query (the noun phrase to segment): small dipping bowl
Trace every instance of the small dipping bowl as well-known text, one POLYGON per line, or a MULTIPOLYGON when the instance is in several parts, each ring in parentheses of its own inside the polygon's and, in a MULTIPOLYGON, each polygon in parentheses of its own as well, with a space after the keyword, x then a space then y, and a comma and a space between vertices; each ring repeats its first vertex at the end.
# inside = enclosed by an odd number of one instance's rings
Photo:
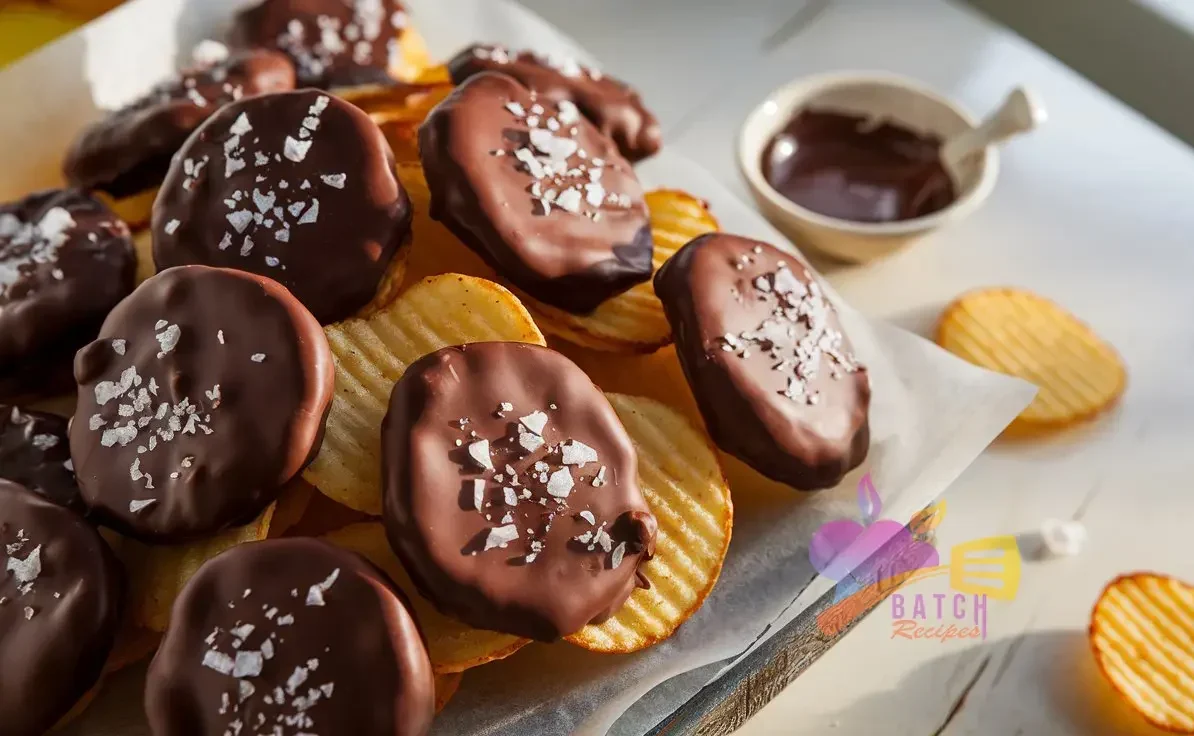
POLYGON ((943 141, 978 126, 979 120, 958 105, 915 80, 891 74, 871 72, 842 72, 800 78, 774 91, 748 115, 740 131, 737 154, 741 170, 761 211, 775 226, 801 247, 811 247, 844 262, 863 263, 891 254, 937 227, 966 217, 990 195, 998 175, 998 154, 995 146, 988 146, 983 155, 970 156, 958 170, 947 169, 955 188, 955 201, 936 212, 915 218, 888 222, 859 222, 823 215, 793 202, 770 185, 763 173, 763 155, 772 139, 798 114, 807 109, 885 120, 923 136, 932 134, 943 141))

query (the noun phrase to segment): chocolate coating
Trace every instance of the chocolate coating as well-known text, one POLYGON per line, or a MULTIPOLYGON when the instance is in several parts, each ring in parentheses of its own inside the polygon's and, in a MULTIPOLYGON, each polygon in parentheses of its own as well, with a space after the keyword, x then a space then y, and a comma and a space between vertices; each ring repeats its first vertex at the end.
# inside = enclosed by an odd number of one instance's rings
POLYGON ((794 258, 765 243, 727 234, 708 234, 694 239, 668 260, 655 276, 654 285, 674 334, 678 358, 712 438, 721 449, 742 460, 765 476, 805 491, 835 486, 844 475, 865 459, 869 446, 868 414, 870 391, 868 373, 855 359, 835 309, 822 292, 817 278, 794 258))
POLYGON ((509 76, 485 72, 467 80, 432 111, 419 130, 420 155, 431 194, 431 216, 440 221, 503 276, 538 300, 578 313, 590 312, 602 302, 651 277, 653 242, 642 188, 630 166, 612 143, 566 102, 561 106, 535 95, 509 76), (551 131, 549 121, 555 121, 559 129, 551 131))
POLYGON ((177 542, 210 535, 230 526, 247 523, 277 497, 281 486, 303 469, 318 451, 333 391, 333 363, 325 335, 313 317, 279 283, 247 272, 192 266, 166 270, 148 280, 111 312, 95 341, 79 351, 75 363, 79 402, 70 430, 71 452, 83 498, 101 520, 129 535, 156 542, 177 542))
POLYGON ((0 477, 19 484, 60 505, 84 514, 87 510, 80 495, 70 455, 67 418, 57 415, 0 404, 0 477))
POLYGON ((351 316, 371 301, 393 257, 410 234, 411 209, 409 198, 396 177, 392 153, 380 130, 364 112, 340 99, 312 90, 260 96, 227 105, 200 127, 178 153, 153 208, 153 256, 159 270, 188 263, 233 268, 266 275, 287 287, 325 325, 351 316))
POLYGON ((98 532, 77 514, 11 482, 0 479, 0 627, 0 730, 7 736, 42 736, 97 683, 119 630, 124 593, 124 570, 98 532))
POLYGON ((599 71, 580 64, 573 59, 525 51, 513 53, 501 46, 477 44, 464 49, 449 61, 448 66, 452 81, 457 84, 481 72, 494 71, 509 75, 551 102, 570 101, 604 134, 614 140, 623 156, 634 163, 655 154, 661 147, 662 137, 659 123, 643 104, 638 94, 626 84, 599 71))
POLYGON ((551 349, 521 343, 477 343, 442 349, 415 362, 395 386, 382 428, 384 517, 388 538, 419 590, 444 613, 477 627, 550 642, 604 620, 621 607, 636 585, 636 571, 653 555, 657 525, 637 485, 637 458, 634 447, 609 402, 576 365, 551 349), (478 457, 488 458, 492 468, 481 467, 478 457))
POLYGON ((45 397, 69 389, 68 368, 74 352, 93 337, 107 312, 133 289, 136 259, 128 227, 100 202, 77 190, 48 190, 0 206, 0 403, 45 397))
POLYGON ((145 96, 85 128, 70 148, 64 162, 64 175, 69 182, 81 188, 102 190, 117 198, 129 197, 158 186, 165 177, 173 156, 198 126, 226 103, 259 94, 292 90, 295 86, 294 67, 285 55, 264 49, 252 49, 235 53, 222 60, 197 65, 158 85, 145 96))
POLYGON ((825 111, 804 110, 794 117, 769 143, 763 154, 762 169, 767 182, 788 199, 812 211, 832 217, 859 222, 886 222, 911 219, 936 212, 950 205, 956 198, 954 185, 940 158, 941 138, 930 135, 922 135, 889 121, 876 125, 865 117, 825 111))
POLYGON ((150 667, 145 692, 145 711, 154 736, 223 736, 227 734, 351 734, 355 736, 420 736, 428 732, 434 711, 434 681, 423 638, 404 601, 384 574, 360 557, 315 539, 268 540, 237 546, 207 562, 187 584, 174 606, 169 628, 150 667))
POLYGON ((327 89, 338 87, 393 82, 387 71, 396 61, 399 51, 399 38, 406 25, 406 14, 398 0, 265 0, 239 13, 234 22, 231 41, 238 46, 275 48, 289 55, 296 66, 300 85, 327 89))

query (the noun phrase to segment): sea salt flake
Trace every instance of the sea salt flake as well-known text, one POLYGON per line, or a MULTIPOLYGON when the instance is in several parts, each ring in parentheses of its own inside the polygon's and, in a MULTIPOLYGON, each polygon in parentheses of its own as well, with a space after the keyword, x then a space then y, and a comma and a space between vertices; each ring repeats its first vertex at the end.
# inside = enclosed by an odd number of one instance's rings
POLYGON ((7 559, 6 571, 13 573, 16 580, 20 583, 31 583, 35 581, 42 571, 41 558, 41 545, 37 545, 23 561, 12 556, 7 559))
POLYGON ((621 542, 613 549, 610 560, 610 565, 612 569, 617 569, 621 564, 624 558, 626 544, 625 542, 621 542))
POLYGON ((264 659, 260 651, 238 651, 235 656, 234 667, 231 675, 236 678, 255 677, 260 676, 263 668, 264 659))
POLYGON ((313 224, 317 222, 319 214, 319 199, 313 199, 310 207, 307 209, 299 220, 297 224, 301 225, 308 224, 313 224))
POLYGON ((514 115, 521 118, 526 116, 526 112, 522 105, 514 100, 505 104, 505 108, 514 115))
POLYGON ((518 441, 520 446, 528 453, 534 452, 545 443, 545 440, 537 434, 528 431, 520 425, 519 428, 518 441))
POLYGON ((317 584, 313 585, 309 588, 306 600, 306 605, 311 606, 321 606, 325 605, 323 594, 330 590, 340 575, 340 568, 336 568, 332 572, 325 580, 317 584))
POLYGON ((175 349, 181 336, 181 329, 176 323, 168 326, 165 330, 156 334, 155 337, 159 343, 160 351, 156 354, 159 359, 163 357, 175 349))
POLYGON ((263 353, 256 353, 252 355, 251 354, 250 359, 252 362, 259 363, 263 362, 266 358, 266 355, 263 353))
POLYGON ((485 481, 482 479, 473 479, 473 492, 474 506, 477 512, 482 512, 483 508, 485 488, 485 481))
POLYGON ((164 228, 164 231, 169 235, 173 235, 178 229, 181 223, 178 219, 173 219, 168 222, 164 228))
POLYGON ((327 185, 337 189, 343 189, 346 181, 346 174, 340 173, 341 174, 325 175, 321 176, 321 180, 327 185))
POLYGON ((150 506, 157 503, 157 499, 145 499, 143 500, 132 500, 129 504, 129 509, 131 513, 137 513, 150 506))
POLYGON ((205 652, 202 665, 228 676, 233 672, 235 665, 234 660, 228 655, 217 650, 212 649, 205 652))
POLYGON ((32 619, 36 612, 32 607, 26 606, 23 610, 24 616, 27 621, 32 619))
POLYGON ((519 422, 529 430, 537 435, 542 435, 548 421, 548 417, 543 411, 536 411, 528 415, 519 418, 519 422))
POLYGON ((476 465, 485 470, 494 470, 489 453, 489 441, 482 439, 468 444, 467 452, 476 465))
POLYGON ((254 694, 256 690, 255 686, 247 680, 240 680, 238 683, 238 702, 243 702, 254 694))
POLYGON ((594 525, 596 524, 596 520, 594 515, 588 510, 584 510, 579 513, 579 516, 588 522, 589 524, 594 525))
POLYGON ((284 154, 287 159, 296 162, 303 162, 312 144, 310 140, 303 141, 287 136, 284 142, 284 154))
POLYGON ((595 487, 600 487, 604 485, 606 481, 605 479, 607 467, 605 466, 601 466, 591 484, 595 487))
POLYGON ((35 434, 31 439, 31 443, 34 448, 41 450, 47 450, 55 446, 60 442, 57 436, 49 434, 35 434))
POLYGON ((567 498, 573 488, 574 482, 570 472, 567 468, 560 468, 551 474, 547 482, 547 492, 552 496, 558 498, 567 498))
POLYGON ((122 356, 126 354, 127 342, 122 339, 115 339, 111 341, 111 346, 113 350, 117 355, 122 356))
POLYGON ((248 118, 246 113, 241 113, 230 128, 229 131, 233 136, 242 136, 253 130, 252 126, 248 118))
POLYGON ((590 462, 596 462, 598 459, 598 455, 595 449, 581 442, 574 440, 570 440, 561 446, 562 461, 564 465, 572 465, 581 467, 590 462))
POLYGON ((248 210, 239 210, 226 215, 226 218, 235 229, 238 234, 243 234, 245 230, 253 220, 253 214, 248 210))
POLYGON ((489 530, 484 547, 484 551, 499 547, 504 547, 509 543, 519 538, 519 534, 516 526, 512 524, 493 528, 489 530))

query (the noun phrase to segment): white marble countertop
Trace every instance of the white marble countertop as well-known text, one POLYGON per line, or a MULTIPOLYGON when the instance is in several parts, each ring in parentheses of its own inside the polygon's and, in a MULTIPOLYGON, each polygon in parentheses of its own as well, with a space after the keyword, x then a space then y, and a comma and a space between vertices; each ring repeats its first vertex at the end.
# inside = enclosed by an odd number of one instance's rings
POLYGON ((939 547, 989 535, 1034 533, 1044 518, 1079 519, 1089 528, 1089 546, 1079 557, 1027 564, 1016 601, 990 604, 990 638, 983 643, 891 641, 891 612, 882 606, 741 730, 742 734, 871 734, 922 736, 930 734, 1157 734, 1115 699, 1096 671, 1085 636, 1091 606, 1104 584, 1122 570, 1153 569, 1194 580, 1188 528, 1194 505, 1189 471, 1194 463, 1194 384, 1188 362, 1194 352, 1194 152, 1023 40, 967 10, 940 0, 840 0, 709 2, 698 0, 522 0, 589 48, 608 70, 633 82, 664 121, 667 140, 747 196, 733 163, 732 142, 741 119, 769 90, 798 75, 844 68, 887 69, 920 78, 981 113, 999 102, 1010 87, 1025 83, 1041 95, 1051 115, 1045 127, 1005 149, 1001 178, 989 203, 976 216, 885 262, 827 273, 844 296, 862 310, 927 335, 943 303, 970 287, 1020 285, 1049 296, 1081 316, 1120 350, 1129 367, 1129 389, 1120 408, 1091 427, 1033 444, 996 443, 951 487, 939 547))

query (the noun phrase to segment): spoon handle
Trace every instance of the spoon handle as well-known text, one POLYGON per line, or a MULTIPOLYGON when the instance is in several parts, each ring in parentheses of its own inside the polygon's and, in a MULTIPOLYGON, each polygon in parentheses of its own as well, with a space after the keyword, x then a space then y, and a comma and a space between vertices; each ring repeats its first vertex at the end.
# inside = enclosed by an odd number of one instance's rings
POLYGON ((978 127, 953 137, 946 141, 941 150, 941 157, 947 168, 952 170, 965 159, 984 150, 990 145, 998 143, 1015 135, 1032 130, 1047 119, 1045 109, 1033 95, 1021 87, 1013 90, 998 109, 986 118, 978 127))

